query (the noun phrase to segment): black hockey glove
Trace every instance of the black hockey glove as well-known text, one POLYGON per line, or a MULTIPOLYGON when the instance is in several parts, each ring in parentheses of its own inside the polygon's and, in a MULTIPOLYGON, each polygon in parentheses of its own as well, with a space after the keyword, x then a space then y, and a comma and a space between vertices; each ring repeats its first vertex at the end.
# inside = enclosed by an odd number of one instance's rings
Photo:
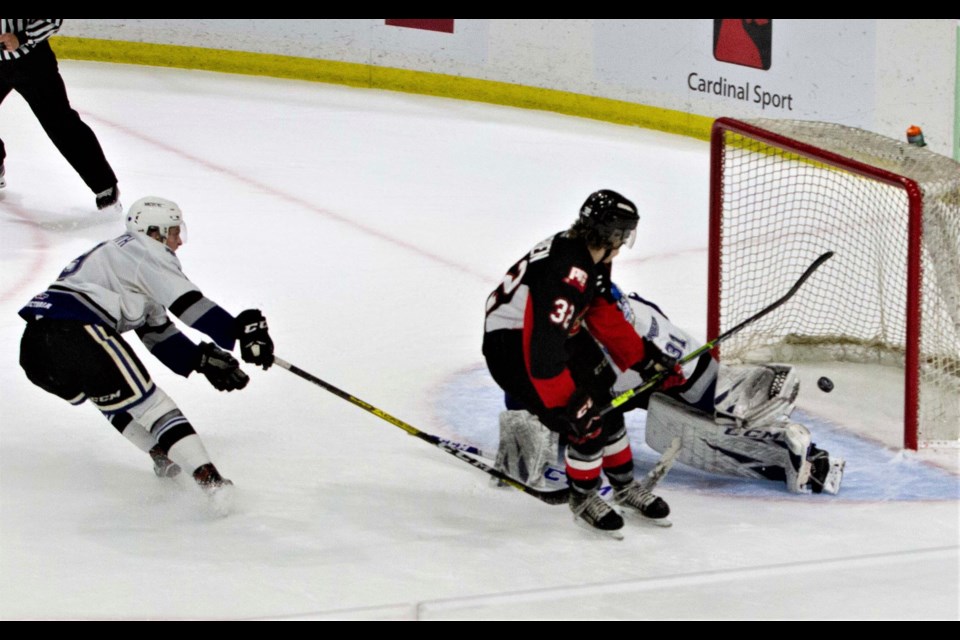
POLYGON ((575 443, 582 443, 599 436, 602 430, 602 424, 599 411, 589 394, 582 390, 576 390, 560 415, 560 420, 565 425, 568 439, 575 443))
POLYGON ((272 366, 274 359, 274 344, 268 333, 267 323, 261 312, 255 309, 249 309, 239 314, 236 319, 236 336, 240 346, 242 359, 246 362, 260 366, 265 370, 272 366))
POLYGON ((665 390, 685 383, 686 379, 676 357, 665 354, 655 343, 643 337, 644 349, 644 357, 631 368, 638 372, 645 381, 664 370, 670 373, 661 385, 661 389, 665 390))
POLYGON ((230 391, 242 389, 247 385, 249 378, 239 367, 239 363, 231 354, 208 342, 203 342, 200 346, 200 357, 196 370, 204 374, 212 385, 220 391, 230 391))

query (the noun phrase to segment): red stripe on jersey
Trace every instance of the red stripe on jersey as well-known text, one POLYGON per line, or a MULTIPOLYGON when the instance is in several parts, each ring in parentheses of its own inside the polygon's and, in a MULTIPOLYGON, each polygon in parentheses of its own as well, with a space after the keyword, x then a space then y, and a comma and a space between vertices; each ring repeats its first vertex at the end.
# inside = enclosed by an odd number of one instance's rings
POLYGON ((523 353, 527 373, 537 393, 547 408, 553 408, 565 406, 575 391, 576 386, 568 369, 564 369, 560 374, 549 379, 537 378, 532 375, 531 362, 531 349, 533 318, 533 295, 528 297, 524 314, 523 333, 523 353))
POLYGON ((598 296, 593 300, 585 319, 589 331, 593 337, 606 347, 618 368, 624 371, 644 358, 644 348, 643 341, 631 325, 625 318, 619 307, 598 296))

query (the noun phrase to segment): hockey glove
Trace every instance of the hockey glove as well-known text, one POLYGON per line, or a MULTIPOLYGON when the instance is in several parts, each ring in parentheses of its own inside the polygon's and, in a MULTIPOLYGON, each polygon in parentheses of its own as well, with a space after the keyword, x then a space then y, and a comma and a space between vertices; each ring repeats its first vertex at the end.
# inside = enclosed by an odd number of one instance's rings
POLYGON ((239 314, 236 319, 236 334, 240 347, 242 359, 246 362, 260 366, 265 370, 272 366, 274 359, 274 347, 273 342, 268 333, 267 321, 259 310, 249 309, 239 314))
POLYGON ((246 386, 249 380, 248 376, 239 368, 239 364, 234 357, 214 344, 204 341, 200 346, 200 357, 196 370, 204 374, 212 385, 220 391, 230 391, 242 389, 246 386))
POLYGON ((664 371, 671 372, 664 380, 660 387, 663 391, 681 385, 687 382, 677 358, 664 353, 657 345, 644 337, 644 357, 631 368, 638 372, 644 380, 648 380, 657 374, 664 371))
POLYGON ((582 390, 577 390, 571 397, 559 418, 566 428, 566 434, 569 440, 577 445, 599 436, 602 430, 602 424, 599 411, 589 394, 582 390))

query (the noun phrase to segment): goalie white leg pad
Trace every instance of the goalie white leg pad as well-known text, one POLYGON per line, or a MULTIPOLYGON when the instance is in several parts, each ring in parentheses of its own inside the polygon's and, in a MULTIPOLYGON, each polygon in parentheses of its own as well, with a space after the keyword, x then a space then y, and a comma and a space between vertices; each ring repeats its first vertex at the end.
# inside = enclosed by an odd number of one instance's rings
POLYGON ((807 452, 810 446, 810 434, 801 424, 775 425, 761 428, 743 429, 728 425, 720 425, 709 417, 663 394, 653 394, 649 404, 645 436, 647 444, 661 453, 667 449, 674 438, 681 437, 682 445, 677 460, 689 466, 713 473, 758 479, 785 480, 791 492, 810 491, 806 486, 810 479, 810 463, 807 459, 807 452))
POLYGON ((496 462, 496 467, 513 478, 530 486, 535 486, 542 482, 545 471, 549 464, 559 462, 559 435, 545 427, 536 416, 526 411, 502 411, 499 417, 500 437, 496 462))

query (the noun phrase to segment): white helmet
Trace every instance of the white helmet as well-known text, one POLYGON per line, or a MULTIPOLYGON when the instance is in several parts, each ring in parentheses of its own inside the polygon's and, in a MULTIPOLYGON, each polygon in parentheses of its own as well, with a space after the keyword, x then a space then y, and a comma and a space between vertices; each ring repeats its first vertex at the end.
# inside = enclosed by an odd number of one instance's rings
POLYGON ((126 226, 129 232, 146 234, 151 231, 157 231, 162 238, 166 238, 170 227, 180 226, 181 230, 181 238, 185 240, 185 226, 181 210, 177 204, 164 198, 153 196, 149 196, 137 200, 130 208, 126 217, 126 226))

